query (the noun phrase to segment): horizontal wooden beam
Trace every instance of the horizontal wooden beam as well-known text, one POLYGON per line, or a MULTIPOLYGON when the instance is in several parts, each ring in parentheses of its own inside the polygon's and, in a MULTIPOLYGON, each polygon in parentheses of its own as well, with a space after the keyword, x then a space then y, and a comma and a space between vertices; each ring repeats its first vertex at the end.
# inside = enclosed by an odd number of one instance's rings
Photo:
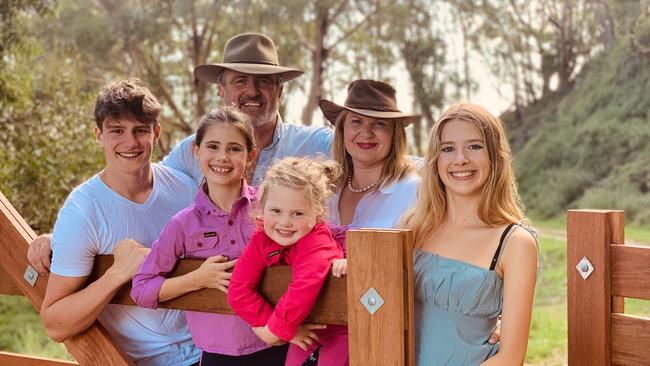
POLYGON ((71 361, 48 358, 28 355, 5 352, 0 351, 0 365, 15 366, 66 366, 79 365, 78 363, 71 361))
MULTIPOLYGON (((315 305, 307 321, 316 323, 329 324, 347 324, 347 293, 345 277, 337 278, 330 276, 326 281, 315 305)), ((234 314, 227 302, 226 294, 216 289, 202 289, 160 304, 160 308, 165 308, 226 314, 234 314)), ((276 266, 268 269, 260 284, 260 294, 274 306, 286 290, 291 279, 291 272, 289 266, 276 266)), ((113 255, 101 255, 96 257, 94 267, 88 281, 89 284, 100 277, 113 263, 113 255)), ((190 259, 181 259, 168 277, 174 277, 183 275, 197 269, 203 261, 190 259)), ((115 295, 111 303, 127 305, 135 305, 130 296, 131 284, 127 283, 115 295)))
POLYGON ((619 245, 613 244, 610 251, 611 255, 611 278, 612 294, 617 296, 641 299, 650 300, 650 247, 627 245, 619 245))
POLYGON ((611 348, 611 365, 620 366, 647 366, 650 359, 650 318, 647 318, 623 314, 611 314, 611 337, 612 341, 611 348))

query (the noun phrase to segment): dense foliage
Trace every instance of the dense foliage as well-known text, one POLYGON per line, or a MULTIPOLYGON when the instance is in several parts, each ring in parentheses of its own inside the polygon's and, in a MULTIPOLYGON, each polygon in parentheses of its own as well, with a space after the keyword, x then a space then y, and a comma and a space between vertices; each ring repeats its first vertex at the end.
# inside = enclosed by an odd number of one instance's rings
MULTIPOLYGON (((549 95, 524 110, 525 118, 517 120, 511 115, 506 118, 512 130, 517 132, 513 135, 514 145, 517 149, 515 163, 521 193, 530 213, 545 216, 558 215, 571 208, 625 209, 627 220, 641 224, 650 224, 650 146, 647 142, 650 138, 650 101, 645 94, 650 86, 650 55, 641 54, 630 47, 630 37, 621 37, 608 53, 603 53, 587 65, 577 79, 572 89, 566 93, 549 95)), ((638 39, 643 39, 644 35, 637 32, 638 39)))

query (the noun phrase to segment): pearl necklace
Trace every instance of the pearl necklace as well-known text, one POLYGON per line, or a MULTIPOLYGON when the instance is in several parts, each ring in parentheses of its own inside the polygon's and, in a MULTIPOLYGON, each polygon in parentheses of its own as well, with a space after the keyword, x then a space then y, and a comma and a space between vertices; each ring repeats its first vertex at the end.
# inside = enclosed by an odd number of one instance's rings
POLYGON ((351 173, 348 177, 347 184, 348 189, 352 192, 357 194, 364 193, 376 186, 379 183, 380 179, 377 179, 376 181, 365 187, 360 189, 356 189, 352 187, 352 182, 351 184, 352 179, 352 175, 351 173))

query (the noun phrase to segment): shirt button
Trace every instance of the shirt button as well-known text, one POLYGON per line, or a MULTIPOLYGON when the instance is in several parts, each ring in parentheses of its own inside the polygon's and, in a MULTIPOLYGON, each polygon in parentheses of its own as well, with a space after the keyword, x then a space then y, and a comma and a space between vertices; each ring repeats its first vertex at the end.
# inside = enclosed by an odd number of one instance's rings
POLYGON ((202 247, 203 246, 202 242, 198 242, 197 245, 198 247, 202 247))
POLYGON ((235 223, 231 220, 229 220, 228 223, 228 225, 232 225, 231 226, 235 223))
POLYGON ((237 243, 236 242, 235 240, 231 240, 230 243, 231 244, 233 245, 237 243))

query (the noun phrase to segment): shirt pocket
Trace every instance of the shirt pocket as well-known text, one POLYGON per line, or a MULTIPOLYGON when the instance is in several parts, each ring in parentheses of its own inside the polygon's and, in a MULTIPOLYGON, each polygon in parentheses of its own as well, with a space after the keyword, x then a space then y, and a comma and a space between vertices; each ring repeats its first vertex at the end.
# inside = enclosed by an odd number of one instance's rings
POLYGON ((186 243, 186 258, 197 258, 202 259, 219 254, 220 234, 215 231, 207 231, 205 232, 201 232, 191 235, 186 243))

